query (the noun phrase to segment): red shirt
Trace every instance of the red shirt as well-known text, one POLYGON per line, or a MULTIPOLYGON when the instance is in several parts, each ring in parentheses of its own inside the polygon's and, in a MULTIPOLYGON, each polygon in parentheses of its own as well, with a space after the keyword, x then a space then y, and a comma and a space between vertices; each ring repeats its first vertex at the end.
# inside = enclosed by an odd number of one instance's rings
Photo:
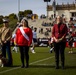
POLYGON ((52 36, 56 38, 57 39, 62 38, 62 36, 64 36, 64 40, 63 38, 64 41, 67 34, 68 30, 68 29, 66 25, 67 24, 61 24, 59 28, 58 29, 58 24, 56 24, 53 26, 52 35, 52 36))
POLYGON ((29 38, 29 41, 23 36, 19 28, 18 28, 16 32, 16 42, 18 46, 30 46, 32 42, 32 36, 33 38, 32 30, 29 28, 23 29, 26 34, 29 38))

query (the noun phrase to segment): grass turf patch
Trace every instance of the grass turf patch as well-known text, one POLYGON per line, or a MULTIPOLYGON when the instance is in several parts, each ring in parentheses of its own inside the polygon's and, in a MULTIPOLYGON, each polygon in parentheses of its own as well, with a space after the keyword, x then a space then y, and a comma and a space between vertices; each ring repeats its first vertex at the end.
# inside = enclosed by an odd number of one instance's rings
POLYGON ((49 52, 49 48, 47 47, 36 47, 35 52, 37 53, 34 54, 33 55, 29 49, 29 58, 30 56, 29 61, 30 65, 29 68, 25 69, 27 68, 20 68, 21 63, 19 51, 18 53, 12 52, 13 58, 13 67, 5 67, 1 68, 0 66, 0 75, 51 75, 49 74, 54 75, 75 75, 76 73, 76 48, 74 48, 74 53, 72 54, 68 54, 69 49, 67 47, 65 50, 65 68, 63 71, 60 66, 60 69, 56 70, 55 67, 55 63, 54 52, 52 53, 49 52))

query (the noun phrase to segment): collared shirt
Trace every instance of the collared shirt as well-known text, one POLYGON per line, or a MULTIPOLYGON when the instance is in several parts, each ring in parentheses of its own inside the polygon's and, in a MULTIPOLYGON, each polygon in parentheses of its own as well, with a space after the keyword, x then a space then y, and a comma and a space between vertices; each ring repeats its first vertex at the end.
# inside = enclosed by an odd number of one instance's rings
POLYGON ((66 24, 61 24, 58 28, 58 24, 54 24, 52 32, 52 36, 56 38, 57 39, 62 38, 62 36, 64 36, 64 40, 66 36, 68 31, 66 24))

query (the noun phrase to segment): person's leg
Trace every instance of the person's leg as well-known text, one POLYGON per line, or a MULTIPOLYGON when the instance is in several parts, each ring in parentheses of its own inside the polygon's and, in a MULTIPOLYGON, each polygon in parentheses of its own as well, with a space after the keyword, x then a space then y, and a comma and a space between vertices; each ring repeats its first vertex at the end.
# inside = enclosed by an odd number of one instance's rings
POLYGON ((31 51, 33 53, 35 53, 34 48, 35 50, 35 46, 34 39, 33 39, 31 51))
POLYGON ((13 52, 15 49, 15 45, 12 50, 13 52))
POLYGON ((32 49, 33 47, 32 52, 35 53, 35 48, 37 45, 37 39, 35 37, 33 40, 33 45, 32 49))
POLYGON ((13 65, 13 61, 12 56, 10 45, 10 41, 9 40, 6 44, 6 49, 8 57, 8 66, 12 66, 13 65))
POLYGON ((72 43, 70 41, 69 46, 69 52, 67 53, 72 53, 72 48, 73 50, 72 45, 72 43))
POLYGON ((65 59, 64 52, 66 44, 67 43, 63 42, 61 43, 60 44, 60 48, 61 60, 61 65, 64 70, 65 59))
POLYGON ((2 54, 6 59, 6 46, 7 45, 3 44, 2 48, 1 52, 2 50, 2 54))
POLYGON ((35 43, 33 43, 33 47, 32 45, 33 51, 35 48, 35 43))
POLYGON ((71 46, 69 44, 69 52, 67 53, 71 53, 71 46))
POLYGON ((52 43, 50 45, 50 52, 51 54, 54 49, 54 47, 52 43))
POLYGON ((59 44, 58 43, 54 43, 54 48, 55 56, 56 68, 57 70, 59 67, 59 44))
POLYGON ((71 48, 71 53, 73 53, 73 43, 72 41, 71 48))
POLYGON ((25 52, 23 53, 25 53, 26 63, 26 68, 29 67, 29 47, 27 46, 25 47, 23 48, 25 48, 25 52))
POLYGON ((34 42, 32 49, 33 47, 32 52, 32 53, 36 53, 35 50, 35 48, 37 44, 35 43, 34 42))
POLYGON ((18 50, 18 47, 16 45, 14 48, 17 54, 18 50))
POLYGON ((22 68, 25 67, 24 60, 24 50, 22 46, 19 46, 20 55, 22 66, 21 65, 22 68))

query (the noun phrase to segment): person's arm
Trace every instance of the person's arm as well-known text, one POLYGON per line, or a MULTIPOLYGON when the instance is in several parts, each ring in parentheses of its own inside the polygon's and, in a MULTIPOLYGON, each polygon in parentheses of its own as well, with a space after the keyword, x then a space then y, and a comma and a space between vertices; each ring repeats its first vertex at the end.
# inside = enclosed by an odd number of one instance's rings
POLYGON ((12 33, 10 29, 9 29, 7 34, 8 34, 9 37, 5 40, 5 42, 10 41, 11 37, 12 37, 12 33))
POLYGON ((57 42, 58 42, 58 40, 55 36, 55 26, 54 24, 52 31, 52 36, 54 41, 57 42))
POLYGON ((66 36, 68 32, 68 29, 66 25, 65 24, 64 32, 63 36, 58 40, 61 41, 62 41, 66 36))
POLYGON ((32 30, 30 28, 29 30, 29 39, 28 46, 30 46, 32 42, 33 36, 32 30))

